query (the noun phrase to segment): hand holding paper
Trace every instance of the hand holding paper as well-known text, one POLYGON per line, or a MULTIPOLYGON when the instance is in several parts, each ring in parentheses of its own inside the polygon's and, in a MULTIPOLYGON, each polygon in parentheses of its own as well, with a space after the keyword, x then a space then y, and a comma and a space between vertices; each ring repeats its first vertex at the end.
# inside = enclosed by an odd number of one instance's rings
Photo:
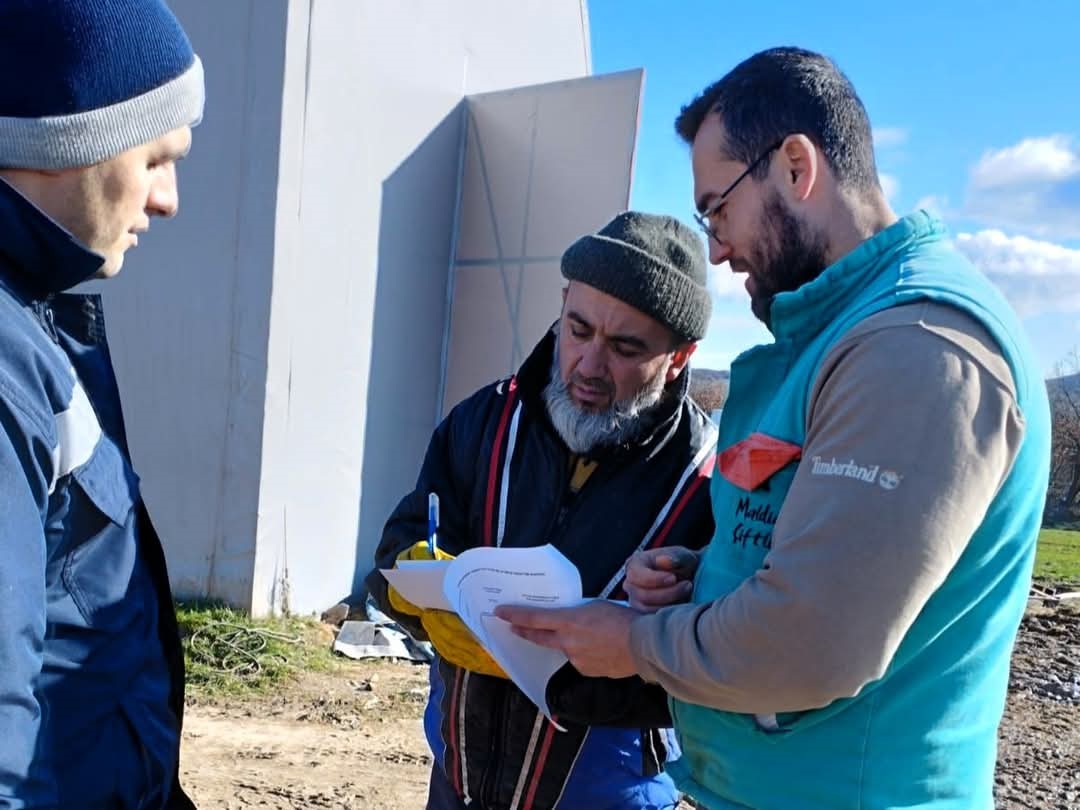
POLYGON ((513 633, 509 625, 493 614, 499 605, 559 607, 581 604, 581 578, 575 566, 551 545, 533 548, 477 548, 468 550, 452 561, 403 561, 394 569, 382 572, 401 597, 420 608, 449 610, 457 614, 495 661, 525 694, 550 718, 545 695, 548 680, 568 659, 562 652, 536 645, 513 633))
POLYGON ((639 613, 619 603, 602 600, 596 600, 574 607, 551 609, 504 605, 496 609, 496 616, 510 623, 512 632, 522 638, 564 654, 579 672, 585 676, 619 678, 632 676, 638 673, 630 651, 630 625, 639 613))

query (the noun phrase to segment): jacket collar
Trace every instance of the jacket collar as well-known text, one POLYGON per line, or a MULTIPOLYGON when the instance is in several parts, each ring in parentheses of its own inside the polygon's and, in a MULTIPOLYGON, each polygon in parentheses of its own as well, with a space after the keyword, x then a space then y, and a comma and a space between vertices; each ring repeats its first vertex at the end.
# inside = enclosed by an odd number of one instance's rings
POLYGON ((0 179, 0 279, 29 300, 40 300, 70 288, 92 277, 103 264, 103 257, 86 248, 69 233, 6 182, 0 179))
MULTIPOLYGON (((690 369, 689 364, 676 379, 666 385, 659 405, 643 418, 647 421, 637 440, 630 444, 595 448, 589 455, 593 459, 604 461, 625 456, 643 449, 650 453, 662 446, 678 427, 683 405, 688 395, 690 380, 690 369)), ((564 444, 551 424, 542 395, 550 377, 557 337, 557 321, 523 363, 516 376, 521 398, 527 409, 565 449, 564 444)))
POLYGON ((819 331, 849 305, 858 295, 872 284, 884 268, 892 264, 899 253, 920 242, 944 238, 945 228, 941 221, 924 211, 918 211, 901 219, 862 243, 852 251, 828 267, 820 276, 793 291, 777 294, 772 305, 771 330, 777 341, 788 339, 806 339, 819 331))

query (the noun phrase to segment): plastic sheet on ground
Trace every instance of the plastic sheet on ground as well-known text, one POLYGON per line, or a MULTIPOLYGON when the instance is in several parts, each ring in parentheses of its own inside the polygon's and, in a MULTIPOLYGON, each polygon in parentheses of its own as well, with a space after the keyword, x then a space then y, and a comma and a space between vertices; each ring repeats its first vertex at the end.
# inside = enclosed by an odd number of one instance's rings
POLYGON ((367 620, 347 620, 342 626, 332 647, 334 651, 353 659, 392 658, 424 663, 430 662, 433 656, 430 644, 416 642, 391 619, 376 608, 369 600, 365 606, 367 620))

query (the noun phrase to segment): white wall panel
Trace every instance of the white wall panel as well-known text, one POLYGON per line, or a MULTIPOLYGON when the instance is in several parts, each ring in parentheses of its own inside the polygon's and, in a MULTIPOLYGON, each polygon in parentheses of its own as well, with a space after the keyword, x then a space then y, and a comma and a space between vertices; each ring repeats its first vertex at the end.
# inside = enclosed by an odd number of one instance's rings
MULTIPOLYGON (((458 220, 467 95, 584 76, 590 72, 586 16, 582 0, 401 0, 228 0, 170 0, 206 66, 208 97, 204 124, 196 131, 192 156, 180 166, 181 214, 174 223, 156 223, 119 278, 104 287, 133 453, 149 506, 162 535, 177 594, 221 598, 259 613, 280 609, 315 612, 352 591, 367 572, 383 522, 412 482, 441 408, 455 224, 458 220)), ((535 135, 508 121, 506 133, 531 139, 535 135)), ((526 212, 509 229, 521 237, 526 212)), ((522 145, 513 142, 501 164, 522 145)))
POLYGON ((560 311, 562 280, 558 261, 566 247, 581 235, 596 229, 628 206, 643 72, 627 72, 469 97, 467 141, 461 193, 461 216, 452 284, 452 309, 443 406, 445 412, 483 385, 514 372, 560 311))

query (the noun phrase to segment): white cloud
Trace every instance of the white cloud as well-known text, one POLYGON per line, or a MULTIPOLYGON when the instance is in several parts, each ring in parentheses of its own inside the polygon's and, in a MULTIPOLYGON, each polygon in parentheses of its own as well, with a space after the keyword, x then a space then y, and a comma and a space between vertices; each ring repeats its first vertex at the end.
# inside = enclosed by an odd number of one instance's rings
POLYGON ((936 216, 941 217, 945 216, 948 212, 948 198, 944 196, 931 194, 922 197, 917 200, 912 209, 915 210, 925 209, 936 216))
POLYGON ((727 262, 720 265, 708 267, 708 287, 713 299, 713 309, 706 336, 694 356, 694 365, 700 368, 727 369, 734 357, 753 345, 772 340, 761 323, 752 314, 749 296, 744 287, 746 275, 732 273, 727 262))
POLYGON ((1042 137, 1027 138, 1010 147, 987 151, 971 169, 963 216, 991 227, 1025 231, 1039 238, 1062 239, 1080 239, 1080 148, 1073 137, 1058 134, 1042 137))
POLYGON ((884 149, 903 145, 908 140, 908 129, 899 127, 881 127, 872 129, 872 137, 875 148, 884 149))
POLYGON ((879 181, 885 198, 891 202, 899 190, 900 186, 899 180, 893 175, 884 173, 879 173, 879 181))
POLYGON ((957 247, 998 286, 1020 314, 1024 316, 1053 312, 1080 312, 1080 251, 1049 242, 1036 240, 1023 236, 1009 236, 998 230, 984 230, 976 233, 960 233, 956 240, 957 247))
POLYGON ((1052 135, 1045 137, 1026 138, 1016 145, 998 150, 987 150, 971 171, 971 186, 977 189, 994 189, 1061 181, 1080 175, 1080 153, 1073 146, 1072 139, 1064 135, 1052 135))

